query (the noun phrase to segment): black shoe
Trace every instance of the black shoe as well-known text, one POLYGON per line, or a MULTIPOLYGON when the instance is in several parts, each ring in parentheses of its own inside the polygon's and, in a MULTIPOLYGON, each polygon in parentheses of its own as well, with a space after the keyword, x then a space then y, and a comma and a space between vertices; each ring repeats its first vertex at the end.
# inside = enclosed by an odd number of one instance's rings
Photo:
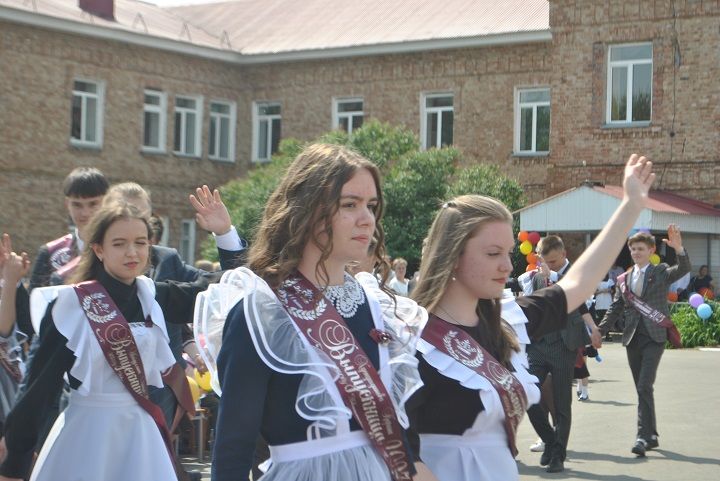
POLYGON ((658 438, 655 436, 646 441, 646 450, 649 450, 654 449, 659 447, 659 445, 658 438))
POLYGON ((552 448, 550 444, 546 443, 546 446, 541 456, 540 461, 540 465, 542 466, 546 466, 550 464, 552 457, 552 448))
POLYGON ((646 449, 647 443, 642 439, 638 439, 634 445, 631 450, 632 453, 635 454, 639 457, 645 457, 646 453, 646 449))
POLYGON ((556 455, 552 457, 552 458, 545 472, 552 473, 558 473, 564 471, 564 464, 563 460, 560 456, 556 455))

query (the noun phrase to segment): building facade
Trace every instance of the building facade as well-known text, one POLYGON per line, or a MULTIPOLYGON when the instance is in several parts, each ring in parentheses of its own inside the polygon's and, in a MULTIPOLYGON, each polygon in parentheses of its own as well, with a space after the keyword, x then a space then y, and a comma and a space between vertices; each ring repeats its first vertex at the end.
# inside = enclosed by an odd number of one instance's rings
MULTIPOLYGON (((443 7, 425 0, 398 0, 393 12, 379 11, 389 2, 367 1, 367 20, 352 10, 351 2, 320 0, 229 3, 162 9, 130 0, 115 0, 115 20, 105 21, 85 12, 65 14, 63 27, 26 18, 60 14, 35 11, 23 0, 0 0, 0 113, 2 225, 28 251, 66 231, 60 184, 67 173, 77 165, 96 165, 114 181, 135 180, 152 190, 155 210, 169 221, 169 243, 191 259, 194 224, 186 196, 199 184, 219 185, 268 159, 281 138, 292 137, 309 140, 335 127, 350 131, 371 117, 415 130, 425 148, 451 144, 462 150, 467 163, 494 163, 523 184, 529 201, 537 201, 586 181, 618 183, 618 169, 632 151, 650 155, 656 163, 661 188, 711 203, 720 203, 717 185, 720 112, 718 2, 629 0, 584 0, 520 1, 448 0, 443 7), (315 14, 325 8, 335 24, 315 14), (342 15, 357 19, 350 27, 342 15)), ((75 0, 52 0, 73 10, 75 0)))

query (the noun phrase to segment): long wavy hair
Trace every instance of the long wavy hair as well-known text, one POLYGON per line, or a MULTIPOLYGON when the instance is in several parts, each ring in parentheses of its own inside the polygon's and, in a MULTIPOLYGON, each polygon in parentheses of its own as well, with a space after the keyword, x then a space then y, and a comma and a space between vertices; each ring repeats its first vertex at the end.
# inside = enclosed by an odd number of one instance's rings
MULTIPOLYGON (((131 219, 140 219, 147 228, 149 241, 151 233, 147 218, 143 216, 142 212, 133 205, 122 201, 118 201, 105 204, 95 213, 88 227, 88 237, 78 265, 67 281, 69 285, 97 278, 105 268, 94 252, 91 246, 102 244, 109 228, 118 220, 131 219)), ((148 263, 150 257, 148 254, 148 263)))
MULTIPOLYGON (((449 284, 453 281, 453 274, 459 258, 463 253, 468 240, 487 223, 497 221, 512 223, 512 216, 506 206, 494 198, 478 195, 463 195, 445 203, 437 214, 428 234, 427 243, 423 249, 419 281, 412 294, 415 300, 429 311, 433 311, 438 305, 449 284)), ((512 351, 519 351, 519 346, 511 327, 500 318, 501 308, 500 299, 478 299, 476 310, 479 320, 477 331, 480 344, 508 368, 512 351)))
POLYGON ((377 193, 378 205, 375 211, 374 256, 381 267, 383 287, 390 269, 384 258, 384 232, 380 222, 384 209, 384 202, 380 184, 380 174, 377 167, 361 155, 345 147, 327 144, 313 144, 306 147, 290 165, 279 185, 269 198, 258 231, 249 251, 249 267, 273 288, 277 288, 299 265, 304 249, 308 242, 314 243, 322 253, 315 270, 316 277, 326 286, 330 281, 325 263, 333 251, 332 219, 338 210, 342 187, 361 169, 365 169, 372 175, 377 193))

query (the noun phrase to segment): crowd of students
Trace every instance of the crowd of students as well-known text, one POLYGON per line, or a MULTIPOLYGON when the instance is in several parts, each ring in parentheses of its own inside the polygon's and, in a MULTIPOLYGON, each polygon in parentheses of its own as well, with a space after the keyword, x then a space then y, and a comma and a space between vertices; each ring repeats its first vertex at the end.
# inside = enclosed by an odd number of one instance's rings
MULTIPOLYGON (((183 373, 183 346, 198 363, 208 367, 220 398, 214 441, 212 480, 243 480, 262 466, 262 480, 518 480, 516 430, 526 411, 547 445, 542 461, 555 471, 563 470, 570 415, 557 409, 554 428, 533 406, 541 399, 538 385, 549 371, 558 383, 556 404, 566 388, 564 360, 571 329, 590 327, 594 344, 623 315, 638 329, 625 339, 640 398, 641 424, 634 453, 658 446, 651 390, 666 328, 632 312, 644 296, 635 275, 627 282, 636 298, 617 296, 599 329, 576 313, 610 269, 641 210, 654 179, 651 162, 633 153, 623 171, 624 198, 597 238, 573 265, 558 261, 559 278, 520 298, 502 298, 512 269, 511 255, 515 247, 511 214, 500 201, 479 195, 462 195, 443 203, 429 229, 416 284, 410 293, 405 260, 396 259, 391 283, 381 220, 385 205, 378 168, 359 154, 341 146, 313 144, 297 155, 268 201, 256 234, 250 245, 239 236, 217 191, 200 187, 190 199, 201 227, 214 233, 223 272, 205 273, 184 264, 175 251, 155 245, 150 198, 141 186, 128 183, 110 187, 97 169, 81 168, 68 175, 64 194, 75 231, 43 246, 34 263, 29 296, 21 280, 29 268, 28 254, 14 253, 8 236, 3 239, 0 255, 3 280, 0 314, 4 431, 0 479, 58 480, 185 479, 188 475, 175 463, 169 435, 185 412, 193 410, 183 373), (35 339, 26 360, 21 352, 22 332, 35 339)), ((652 279, 674 280, 682 269, 664 267, 652 279)), ((668 242, 684 259, 679 232, 671 228, 668 242)), ((647 270, 636 243, 629 244, 636 265, 647 270)), ((541 253, 550 265, 556 246, 541 253)))

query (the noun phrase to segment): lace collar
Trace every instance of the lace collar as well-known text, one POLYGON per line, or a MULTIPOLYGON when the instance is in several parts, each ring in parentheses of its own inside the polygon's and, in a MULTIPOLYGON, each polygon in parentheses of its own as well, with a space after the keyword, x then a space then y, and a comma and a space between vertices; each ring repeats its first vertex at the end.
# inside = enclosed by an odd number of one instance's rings
POLYGON ((331 301, 340 315, 344 318, 351 318, 356 314, 359 307, 365 303, 365 295, 363 290, 359 283, 349 274, 345 272, 344 283, 341 285, 327 286, 323 291, 325 297, 331 301))

